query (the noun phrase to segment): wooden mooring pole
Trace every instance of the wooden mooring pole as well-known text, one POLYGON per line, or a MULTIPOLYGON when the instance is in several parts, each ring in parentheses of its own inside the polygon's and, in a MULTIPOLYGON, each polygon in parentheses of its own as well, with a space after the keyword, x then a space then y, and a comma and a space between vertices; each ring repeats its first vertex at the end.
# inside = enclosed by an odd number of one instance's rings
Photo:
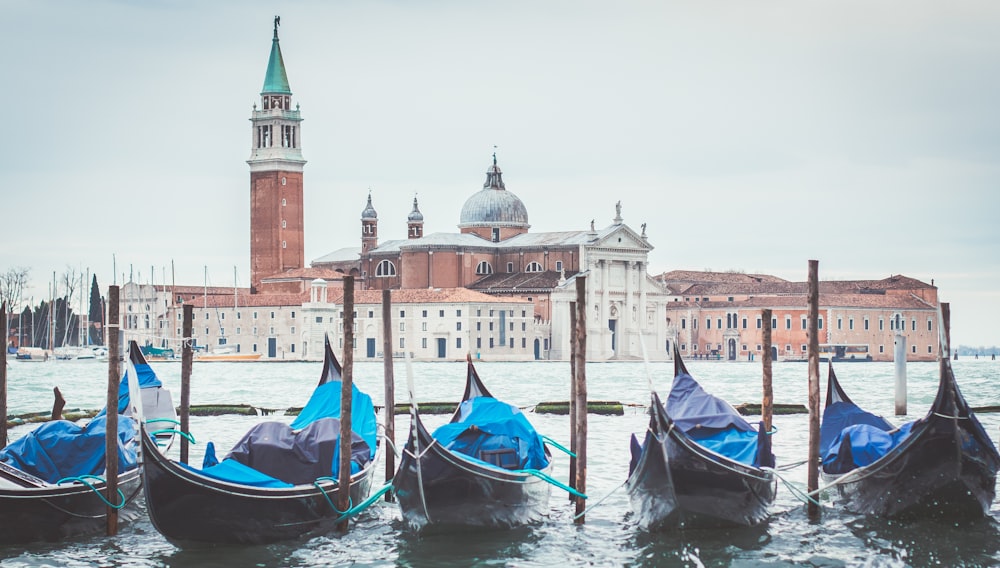
MULTIPOLYGON (((343 280, 344 291, 343 306, 343 316, 344 338, 341 393, 339 468, 337 502, 338 510, 347 512, 352 505, 350 499, 351 459, 352 429, 351 419, 352 401, 354 325, 354 276, 345 276, 343 280)), ((336 531, 341 534, 346 534, 349 528, 349 519, 345 518, 336 525, 336 531)))
POLYGON ((772 427, 773 403, 772 360, 771 352, 772 344, 772 309, 762 309, 762 344, 763 348, 762 359, 762 368, 763 372, 762 385, 763 389, 762 406, 762 420, 764 425, 765 431, 770 432, 772 427))
POLYGON ((0 326, 3 330, 4 336, 4 346, 0 358, 0 419, 0 448, 6 447, 8 436, 7 421, 8 417, 7 398, 7 362, 8 328, 7 305, 4 301, 0 307, 0 326))
POLYGON ((895 388, 895 415, 899 416, 907 414, 907 378, 906 361, 907 341, 902 329, 897 328, 894 337, 894 366, 895 388))
MULTIPOLYGON (((811 495, 818 489, 819 473, 820 411, 819 365, 818 318, 819 311, 818 260, 809 260, 808 283, 808 383, 809 429, 808 468, 807 489, 811 495)), ((808 516, 814 520, 818 518, 820 513, 818 502, 814 499, 810 499, 808 503, 808 516)))
MULTIPOLYGON (((118 494, 118 472, 119 468, 118 451, 118 394, 121 377, 119 361, 120 357, 119 332, 119 286, 113 285, 109 287, 107 304, 108 320, 105 339, 108 350, 108 365, 106 407, 106 466, 105 470, 106 482, 106 499, 108 503, 117 503, 121 500, 118 494)), ((118 510, 108 505, 106 509, 106 536, 116 536, 118 526, 118 510)))
MULTIPOLYGON (((586 289, 586 276, 576 275, 576 289, 577 293, 576 304, 577 313, 574 340, 577 345, 575 355, 575 375, 574 380, 576 387, 576 404, 575 421, 577 466, 575 488, 579 493, 586 494, 587 450, 587 393, 586 374, 587 312, 586 289)), ((586 508, 586 500, 577 496, 575 522, 581 524, 585 522, 584 512, 586 508)))
MULTIPOLYGON (((391 293, 390 289, 384 289, 382 295, 383 344, 385 419, 386 439, 395 445, 395 416, 394 373, 392 351, 392 318, 391 293)), ((395 469, 395 453, 390 449, 386 451, 385 470, 385 479, 387 484, 393 480, 395 469)), ((384 499, 388 502, 394 501, 393 491, 387 491, 384 499)))
MULTIPOLYGON (((576 335, 577 331, 576 326, 577 317, 576 308, 576 302, 570 302, 570 324, 569 331, 571 376, 570 385, 569 411, 570 425, 570 450, 575 455, 577 451, 576 428, 577 419, 576 418, 576 391, 577 387, 576 380, 576 354, 577 346, 576 335)), ((575 489, 577 464, 575 457, 571 457, 569 465, 569 471, 568 480, 569 486, 575 489)), ((568 493, 568 497, 570 501, 575 501, 576 497, 572 493, 568 493)))
MULTIPOLYGON (((192 338, 193 332, 193 305, 187 303, 183 306, 182 323, 182 343, 180 413, 179 419, 181 432, 190 433, 190 383, 192 374, 193 360, 192 338)), ((180 444, 180 462, 187 464, 189 459, 189 441, 186 436, 181 436, 180 444)))

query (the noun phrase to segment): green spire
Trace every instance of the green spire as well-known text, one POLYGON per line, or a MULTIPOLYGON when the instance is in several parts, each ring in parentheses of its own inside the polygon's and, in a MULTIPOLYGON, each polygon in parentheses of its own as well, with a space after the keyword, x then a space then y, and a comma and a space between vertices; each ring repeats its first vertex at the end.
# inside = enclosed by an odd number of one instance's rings
POLYGON ((278 27, 280 24, 280 17, 275 16, 274 23, 274 33, 269 61, 261 94, 291 94, 291 92, 280 48, 278 36, 278 27))

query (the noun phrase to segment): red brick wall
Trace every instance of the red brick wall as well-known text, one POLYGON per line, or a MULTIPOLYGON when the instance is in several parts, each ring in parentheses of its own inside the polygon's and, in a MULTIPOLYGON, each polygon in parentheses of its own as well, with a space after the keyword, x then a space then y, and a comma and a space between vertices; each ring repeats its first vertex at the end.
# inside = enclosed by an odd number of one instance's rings
POLYGON ((304 267, 303 177, 301 172, 251 172, 250 267, 252 288, 256 290, 262 278, 288 270, 304 267))

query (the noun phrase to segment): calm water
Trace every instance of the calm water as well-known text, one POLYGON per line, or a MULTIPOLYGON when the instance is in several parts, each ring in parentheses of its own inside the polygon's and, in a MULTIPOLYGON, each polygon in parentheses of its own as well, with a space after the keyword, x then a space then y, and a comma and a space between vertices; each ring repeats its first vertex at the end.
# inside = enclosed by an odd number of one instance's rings
MULTIPOLYGON (((158 534, 146 517, 124 527, 116 538, 90 537, 64 543, 0 548, 0 564, 7 566, 389 566, 743 566, 766 565, 860 566, 1000 566, 1000 506, 995 502, 989 519, 957 526, 928 523, 893 523, 849 515, 826 499, 821 521, 809 522, 803 505, 782 485, 768 522, 753 529, 646 533, 634 527, 623 483, 628 475, 628 435, 646 429, 648 397, 645 366, 640 363, 588 364, 588 389, 591 400, 618 400, 630 405, 622 417, 589 416, 588 489, 591 505, 607 497, 589 513, 583 526, 572 523, 574 510, 562 491, 553 487, 550 517, 539 525, 511 531, 415 536, 404 529, 396 504, 381 502, 361 515, 346 537, 323 536, 278 545, 187 550, 175 548, 158 534)), ((270 419, 289 420, 280 415, 284 408, 303 405, 319 377, 321 363, 195 363, 191 397, 193 404, 247 404, 279 411, 270 419)), ((103 363, 54 361, 46 363, 13 363, 9 373, 9 407, 12 414, 50 409, 53 386, 59 386, 67 401, 67 409, 103 407, 107 370, 103 363)), ((838 376, 845 389, 858 404, 883 414, 897 423, 922 417, 933 398, 937 383, 937 364, 908 364, 908 417, 894 417, 893 364, 865 363, 839 365, 838 376)), ((525 407, 544 401, 569 399, 568 363, 481 363, 476 368, 495 396, 525 407)), ((691 361, 687 367, 708 391, 721 395, 734 404, 760 401, 760 364, 691 361)), ((464 385, 464 363, 415 363, 414 368, 418 401, 457 401, 464 385)), ((1000 361, 955 361, 956 374, 964 394, 973 406, 1000 405, 1000 361)), ((205 441, 213 440, 222 454, 260 417, 224 417, 191 419, 191 430, 199 443, 191 448, 191 463, 200 463, 205 441)), ((807 450, 807 416, 776 416, 775 451, 779 466, 804 460, 807 450)), ((807 369, 805 363, 779 363, 774 366, 774 402, 807 404, 807 369)), ((381 405, 384 399, 381 363, 362 363, 355 366, 355 382, 381 405)), ((568 443, 569 425, 567 417, 528 414, 540 432, 568 443)), ((154 362, 154 368, 179 401, 180 364, 154 362)), ((651 367, 657 389, 667 392, 673 366, 655 362, 651 367)), ((995 441, 1000 427, 1000 414, 981 414, 979 418, 995 441)), ((782 474, 794 486, 805 489, 806 469, 803 465, 782 474)), ((405 366, 396 364, 397 402, 406 401, 405 366)), ((556 478, 566 479, 569 459, 556 451, 556 478)), ((396 419, 397 439, 404 436, 410 421, 404 416, 396 419)), ((434 426, 446 420, 443 416, 427 420, 434 426)), ((24 433, 23 426, 12 431, 12 438, 24 433)))

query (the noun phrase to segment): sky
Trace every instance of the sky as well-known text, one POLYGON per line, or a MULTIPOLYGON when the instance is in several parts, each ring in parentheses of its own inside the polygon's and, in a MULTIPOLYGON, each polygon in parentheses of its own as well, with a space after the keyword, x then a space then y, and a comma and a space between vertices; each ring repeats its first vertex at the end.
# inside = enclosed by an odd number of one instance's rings
POLYGON ((425 233, 456 232, 461 205, 481 187, 495 150, 507 187, 526 204, 532 231, 582 230, 611 223, 619 199, 626 225, 648 224, 650 275, 677 269, 765 273, 805 282, 810 258, 819 261, 820 279, 878 279, 900 273, 938 286, 941 301, 951 302, 953 344, 1000 345, 1000 4, 994 1, 598 1, 354 0, 301 2, 157 0, 10 0, 4 3, 2 108, 6 108, 0 144, 2 206, 0 268, 30 267, 30 296, 46 298, 53 273, 95 273, 102 290, 126 279, 196 285, 249 285, 249 196, 250 116, 263 84, 275 15, 281 15, 280 42, 294 101, 302 106, 306 262, 343 247, 360 246, 360 214, 371 190, 382 240, 403 239, 414 194, 425 217, 425 233))

